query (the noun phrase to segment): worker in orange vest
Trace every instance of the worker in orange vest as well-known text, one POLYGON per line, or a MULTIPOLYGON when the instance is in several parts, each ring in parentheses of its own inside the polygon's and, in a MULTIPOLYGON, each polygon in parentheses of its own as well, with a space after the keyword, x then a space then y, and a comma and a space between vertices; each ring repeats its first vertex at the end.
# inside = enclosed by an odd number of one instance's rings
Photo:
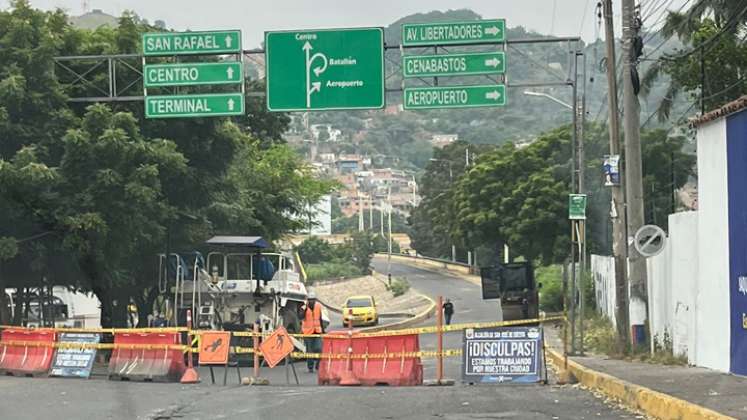
MULTIPOLYGON (((307 297, 307 301, 302 324, 302 334, 320 334, 324 333, 324 328, 322 320, 322 305, 317 302, 315 293, 312 290, 307 297)), ((307 353, 322 353, 322 342, 321 337, 305 337, 304 340, 307 353)), ((313 373, 315 368, 318 372, 320 359, 308 358, 307 365, 309 373, 313 373)))

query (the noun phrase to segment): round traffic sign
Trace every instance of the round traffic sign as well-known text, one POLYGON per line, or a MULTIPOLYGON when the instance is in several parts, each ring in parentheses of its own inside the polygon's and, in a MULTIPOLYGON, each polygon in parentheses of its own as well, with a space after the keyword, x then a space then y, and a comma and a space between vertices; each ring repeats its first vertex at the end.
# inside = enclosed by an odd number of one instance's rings
POLYGON ((644 257, 652 257, 658 255, 664 248, 666 240, 666 234, 663 229, 655 225, 644 225, 635 233, 634 240, 635 249, 644 257))

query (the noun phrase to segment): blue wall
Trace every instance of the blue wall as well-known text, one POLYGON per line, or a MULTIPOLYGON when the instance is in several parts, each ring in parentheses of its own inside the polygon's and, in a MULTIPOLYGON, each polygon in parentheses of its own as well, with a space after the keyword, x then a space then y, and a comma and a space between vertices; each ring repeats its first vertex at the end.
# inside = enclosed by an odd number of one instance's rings
POLYGON ((740 292, 739 276, 747 276, 747 109, 726 118, 727 144, 728 201, 729 249, 729 287, 731 314, 731 325, 730 372, 742 375, 747 375, 747 330, 743 321, 747 324, 747 290, 743 287, 740 292))

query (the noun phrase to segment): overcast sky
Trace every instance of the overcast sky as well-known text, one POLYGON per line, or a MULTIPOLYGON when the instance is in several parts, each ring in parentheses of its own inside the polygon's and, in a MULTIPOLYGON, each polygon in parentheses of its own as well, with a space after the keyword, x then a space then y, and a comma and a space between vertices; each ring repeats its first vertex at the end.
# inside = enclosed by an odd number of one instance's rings
MULTIPOLYGON (((396 0, 390 1, 372 0, 127 0, 86 0, 89 9, 101 9, 105 12, 117 16, 124 10, 133 10, 140 16, 152 22, 158 19, 164 20, 169 28, 180 30, 240 29, 243 31, 244 48, 258 47, 266 30, 369 26, 386 26, 399 18, 412 13, 464 8, 471 9, 486 18, 505 18, 509 27, 522 26, 542 33, 560 36, 581 36, 588 41, 593 40, 597 33, 596 0, 396 0)), ((44 9, 61 8, 74 15, 82 15, 84 0, 30 0, 33 6, 44 9)), ((678 9, 686 0, 641 0, 644 13, 650 9, 654 12, 647 23, 655 23, 667 5, 671 9, 678 9)), ((613 0, 616 10, 615 16, 616 32, 620 31, 619 16, 620 0, 613 0)))

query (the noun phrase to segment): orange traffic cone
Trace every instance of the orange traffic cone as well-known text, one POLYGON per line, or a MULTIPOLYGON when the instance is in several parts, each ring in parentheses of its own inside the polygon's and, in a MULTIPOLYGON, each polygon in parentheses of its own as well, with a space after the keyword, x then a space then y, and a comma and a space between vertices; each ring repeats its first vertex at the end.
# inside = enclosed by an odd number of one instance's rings
POLYGON ((187 310, 187 327, 190 332, 188 335, 189 351, 187 356, 188 360, 188 367, 181 378, 180 382, 183 384, 195 384, 200 382, 199 375, 193 365, 193 354, 191 350, 191 335, 192 321, 191 310, 187 310))
MULTIPOLYGON (((200 382, 199 375, 194 367, 188 367, 181 378, 180 382, 183 384, 195 384, 200 382)), ((191 358, 191 353, 190 356, 191 358)))

